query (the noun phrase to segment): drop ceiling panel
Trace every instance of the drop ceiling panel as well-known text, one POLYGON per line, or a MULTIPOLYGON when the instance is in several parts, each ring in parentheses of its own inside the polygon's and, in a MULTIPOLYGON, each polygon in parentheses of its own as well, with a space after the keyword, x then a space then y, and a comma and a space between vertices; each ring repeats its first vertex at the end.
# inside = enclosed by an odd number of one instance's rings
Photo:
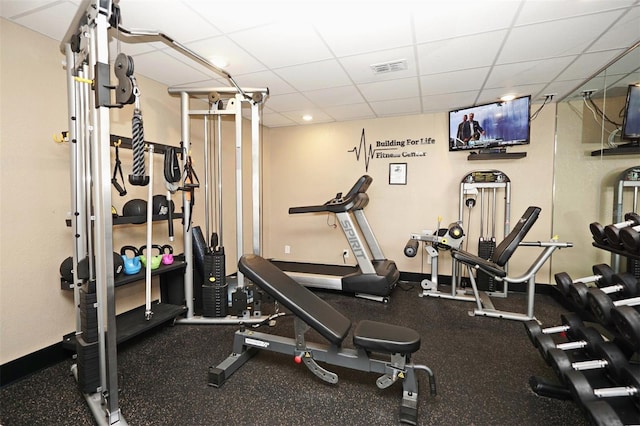
POLYGON ((554 58, 572 55, 580 54, 619 16, 619 12, 608 12, 601 14, 550 22, 515 28, 511 31, 498 59, 500 63, 508 63, 539 59, 554 58))
POLYGON ((529 24, 550 21, 556 21, 577 16, 613 10, 621 10, 633 4, 635 0, 599 0, 595 1, 573 0, 554 1, 552 6, 549 2, 542 6, 538 0, 527 0, 524 4, 515 24, 519 26, 529 24))
POLYGON ((639 4, 629 10, 624 12, 611 28, 594 43, 589 49, 589 51, 616 49, 626 45, 625 41, 634 36, 636 41, 640 41, 640 4, 639 4))
POLYGON ((599 64, 607 63, 608 62, 619 54, 619 50, 615 51, 609 51, 585 54, 577 58, 568 69, 558 76, 561 80, 570 80, 579 79, 582 74, 584 69, 597 69, 599 64))
POLYGON ((340 65, 335 59, 322 61, 276 69, 275 71, 278 75, 298 90, 303 91, 314 90, 332 87, 344 86, 350 84, 350 80, 340 65))
POLYGON ((418 45, 417 49, 419 61, 420 74, 424 75, 491 66, 506 34, 506 31, 496 31, 472 36, 468 36, 428 43, 418 45))
POLYGON ((316 105, 320 107, 328 107, 362 103, 364 100, 361 94, 355 86, 351 85, 345 85, 347 86, 336 87, 319 90, 307 91, 303 94, 316 105))
MULTIPOLYGON (((30 28, 37 28, 38 32, 55 40, 62 40, 67 31, 66 25, 56 25, 53 23, 62 22, 68 22, 70 16, 73 17, 77 10, 77 6, 70 2, 63 2, 48 6, 41 6, 32 13, 19 15, 14 21, 18 24, 30 28)), ((2 11, 4 15, 4 0, 2 3, 2 11)))
POLYGON ((446 2, 424 2, 425 7, 419 13, 415 13, 413 17, 416 41, 418 44, 470 35, 485 32, 490 32, 510 27, 518 8, 519 2, 515 1, 487 2, 464 2, 448 1, 446 2), (499 13, 496 13, 496 8, 499 8, 499 13))
POLYGON ((228 35, 231 39, 265 65, 271 69, 296 65, 333 58, 333 56, 322 40, 310 26, 294 22, 289 24, 275 24, 253 29, 238 32, 228 35))
POLYGON ((361 84, 360 89, 363 95, 368 102, 384 101, 389 100, 410 98, 419 96, 420 91, 417 78, 406 78, 402 79, 361 84))
POLYGON ((426 96, 464 91, 472 91, 478 88, 480 82, 484 81, 490 68, 488 67, 474 69, 435 74, 425 75, 420 77, 421 90, 421 94, 426 96))
POLYGON ((419 97, 414 97, 412 98, 404 99, 388 100, 370 103, 371 107, 378 116, 390 116, 409 115, 421 113, 421 105, 419 97))
POLYGON ((199 14, 181 2, 177 1, 169 2, 165 0, 155 1, 125 1, 120 2, 122 18, 121 25, 128 29, 141 29, 156 30, 184 44, 197 40, 219 35, 219 31, 199 14))
POLYGON ((565 56, 567 57, 556 58, 552 61, 545 60, 535 61, 530 61, 494 66, 485 86, 486 87, 492 88, 501 87, 512 87, 516 86, 549 81, 553 79, 575 60, 577 56, 565 56))
POLYGON ((360 104, 330 106, 323 109, 337 121, 345 121, 359 119, 375 118, 376 116, 368 103, 358 103, 360 104))
POLYGON ((411 17, 407 12, 399 13, 386 8, 387 14, 375 13, 365 10, 356 17, 352 15, 338 15, 326 20, 316 21, 315 26, 322 38, 337 57, 352 55, 393 48, 413 45, 411 26, 411 17))
POLYGON ((223 35, 185 44, 186 47, 202 56, 215 64, 220 57, 229 63, 225 70, 233 75, 245 74, 263 71, 267 68, 252 56, 243 50, 238 48, 236 44, 223 35))
POLYGON ((162 51, 155 51, 134 57, 135 71, 152 79, 170 86, 197 81, 207 80, 211 78, 212 73, 207 74, 203 73, 184 63, 174 58, 173 56, 162 51))

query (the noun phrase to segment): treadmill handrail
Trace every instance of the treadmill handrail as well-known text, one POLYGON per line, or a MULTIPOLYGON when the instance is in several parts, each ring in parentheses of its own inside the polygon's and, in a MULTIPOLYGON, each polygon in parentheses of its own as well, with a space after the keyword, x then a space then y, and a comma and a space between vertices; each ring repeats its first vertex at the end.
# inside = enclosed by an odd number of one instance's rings
POLYGON ((354 210, 358 208, 364 208, 368 203, 368 195, 364 201, 361 197, 356 197, 360 194, 366 194, 366 192, 373 180, 369 175, 362 175, 344 197, 341 192, 333 198, 322 205, 291 207, 289 210, 289 214, 321 212, 341 212, 354 210))
POLYGON ((294 207, 289 208, 289 214, 324 212, 331 212, 333 213, 346 212, 363 209, 369 203, 369 196, 365 193, 357 193, 352 197, 335 199, 322 205, 294 207))

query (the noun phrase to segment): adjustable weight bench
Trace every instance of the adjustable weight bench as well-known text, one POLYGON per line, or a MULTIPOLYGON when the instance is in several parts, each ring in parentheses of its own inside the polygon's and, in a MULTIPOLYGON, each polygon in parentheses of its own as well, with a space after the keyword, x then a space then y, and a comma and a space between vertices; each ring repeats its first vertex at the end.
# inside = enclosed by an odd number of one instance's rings
POLYGON ((451 249, 451 254, 454 260, 467 266, 477 308, 468 314, 515 320, 525 321, 534 319, 535 275, 550 256, 557 249, 574 246, 569 242, 560 242, 553 240, 546 242, 537 241, 533 242, 523 242, 524 238, 537 219, 541 211, 539 207, 530 206, 518 221, 513 229, 495 249, 493 254, 488 260, 462 250, 451 249), (487 295, 479 292, 473 272, 475 270, 481 270, 493 277, 497 281, 502 281, 506 283, 522 283, 527 282, 527 314, 496 310, 487 295), (545 248, 525 274, 519 277, 508 277, 505 265, 519 246, 541 247, 545 248))
POLYGON ((339 376, 317 364, 317 361, 351 369, 382 374, 375 382, 380 389, 388 388, 398 380, 402 381, 403 393, 399 421, 410 424, 417 425, 418 397, 418 383, 415 370, 423 370, 428 374, 431 394, 436 395, 435 377, 429 367, 410 363, 410 356, 420 348, 421 337, 414 329, 373 321, 361 321, 354 330, 353 337, 354 349, 340 347, 352 325, 351 321, 318 296, 291 278, 267 260, 255 255, 245 255, 239 261, 239 269, 246 277, 294 314, 294 328, 295 338, 291 338, 258 332, 241 327, 235 334, 232 354, 217 366, 209 368, 209 386, 219 387, 259 350, 263 350, 292 355, 296 363, 303 363, 320 379, 333 384, 337 383, 339 376), (311 327, 327 340, 328 344, 306 342, 304 336, 311 327), (388 355, 386 361, 369 357, 372 352, 388 355))

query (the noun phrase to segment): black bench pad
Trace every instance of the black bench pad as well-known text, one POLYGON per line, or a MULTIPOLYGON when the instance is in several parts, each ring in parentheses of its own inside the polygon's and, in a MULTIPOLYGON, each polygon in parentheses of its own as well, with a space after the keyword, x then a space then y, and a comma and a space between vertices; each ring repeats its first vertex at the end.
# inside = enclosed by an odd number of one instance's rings
POLYGON ((284 273, 270 262, 257 255, 248 254, 241 257, 238 264, 239 269, 246 277, 289 310, 334 345, 340 346, 350 329, 351 321, 322 299, 284 273))
POLYGON ((490 260, 484 259, 478 256, 468 252, 460 250, 452 250, 451 255, 453 258, 466 265, 476 266, 490 274, 495 277, 504 277, 507 275, 505 270, 501 267, 490 260))
POLYGON ((355 346, 373 352, 410 354, 416 351, 420 348, 421 339, 419 334, 414 330, 409 328, 373 321, 365 320, 358 323, 354 331, 353 342, 355 346))

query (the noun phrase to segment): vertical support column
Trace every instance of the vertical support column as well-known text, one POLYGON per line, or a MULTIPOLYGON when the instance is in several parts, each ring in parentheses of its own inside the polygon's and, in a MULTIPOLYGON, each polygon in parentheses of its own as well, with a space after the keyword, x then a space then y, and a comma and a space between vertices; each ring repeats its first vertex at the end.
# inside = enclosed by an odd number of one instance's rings
MULTIPOLYGON (((117 376, 117 340, 115 304, 112 230, 111 199, 110 133, 109 107, 98 103, 98 97, 94 96, 90 102, 91 120, 92 124, 91 137, 94 206, 95 221, 94 228, 96 279, 96 286, 98 305, 98 323, 107 319, 103 334, 98 337, 104 344, 104 355, 101 359, 101 368, 105 369, 106 379, 103 383, 103 396, 109 424, 120 423, 120 415, 117 376)), ((96 13, 95 25, 91 27, 90 67, 89 71, 96 92, 102 89, 96 85, 102 80, 96 75, 99 64, 106 64, 108 69, 109 59, 108 30, 109 26, 108 17, 103 13, 96 13)))
POLYGON ((259 104, 254 102, 250 102, 251 106, 252 144, 252 215, 253 222, 252 226, 253 244, 253 254, 261 255, 261 225, 260 221, 261 205, 261 188, 260 184, 261 178, 261 165, 260 160, 261 156, 260 135, 260 127, 259 104))
MULTIPOLYGON (((242 164, 243 160, 242 155, 242 95, 236 93, 235 98, 235 119, 236 141, 235 148, 236 170, 236 245, 237 259, 239 260, 244 253, 243 234, 243 187, 242 164)), ((238 288, 244 288, 244 275, 238 270, 237 277, 237 282, 238 288)))
MULTIPOLYGON (((191 229, 191 206, 187 199, 186 191, 182 191, 182 203, 184 207, 183 218, 183 231, 185 259, 187 259, 184 275, 184 287, 185 301, 187 309, 186 318, 190 319, 194 317, 193 273, 193 253, 191 229)), ((187 92, 180 92, 181 102, 181 137, 183 144, 183 157, 189 156, 190 146, 190 131, 189 96, 187 92)), ((184 186, 186 182, 183 180, 182 185, 184 186)))

